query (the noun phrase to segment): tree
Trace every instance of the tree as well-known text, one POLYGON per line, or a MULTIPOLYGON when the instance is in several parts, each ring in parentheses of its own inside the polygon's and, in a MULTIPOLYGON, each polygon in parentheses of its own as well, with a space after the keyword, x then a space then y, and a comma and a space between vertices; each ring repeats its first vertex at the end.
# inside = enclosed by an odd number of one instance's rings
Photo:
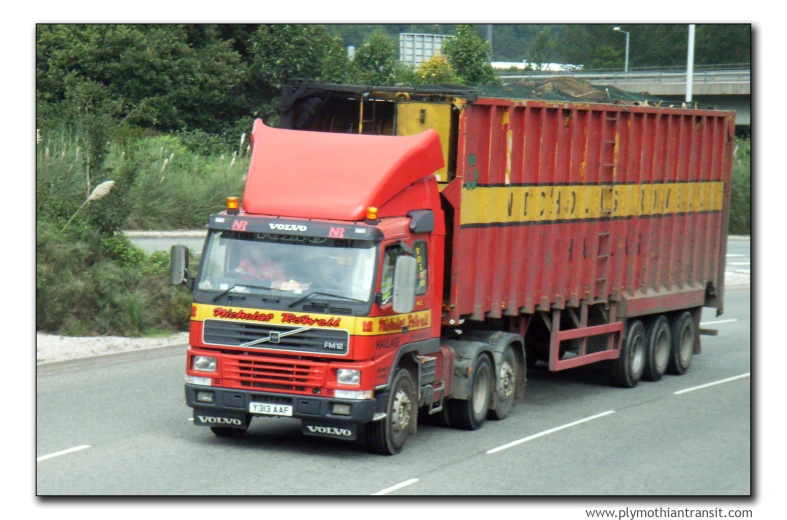
POLYGON ((324 26, 316 25, 261 25, 252 37, 250 48, 250 77, 254 84, 258 97, 269 99, 279 95, 283 84, 294 79, 315 79, 319 77, 324 53, 324 47, 328 40, 328 35, 324 26))
POLYGON ((188 31, 184 26, 168 25, 50 25, 37 27, 36 63, 37 95, 38 105, 62 105, 65 110, 72 113, 101 110, 116 118, 127 117, 129 122, 166 131, 193 126, 215 131, 220 128, 222 123, 237 116, 245 104, 240 88, 246 69, 239 56, 227 43, 215 38, 211 30, 188 31), (194 47, 188 43, 190 39, 195 42, 194 47))
MULTIPOLYGON (((563 34, 558 43, 557 50, 565 62, 595 68, 623 68, 625 57, 625 35, 613 30, 614 25, 570 25, 563 27, 563 34)), ((688 26, 684 24, 621 25, 621 29, 630 33, 630 50, 629 67, 685 67, 688 47, 688 26)), ((695 42, 695 64, 749 63, 751 50, 750 43, 750 26, 746 24, 716 24, 712 25, 698 25, 695 42)))
POLYGON ((695 58, 697 64, 751 63, 751 26, 747 24, 718 24, 714 25, 696 25, 695 58))
POLYGON ((323 62, 325 44, 328 40, 328 33, 324 26, 314 25, 261 25, 250 39, 250 60, 248 92, 252 105, 250 109, 254 117, 262 117, 268 124, 277 125, 279 119, 278 108, 282 86, 293 79, 319 79, 323 62))
POLYGON ((456 82, 456 76, 453 69, 445 56, 437 54, 421 64, 418 69, 416 74, 420 83, 425 84, 447 84, 456 82))
POLYGON ((354 80, 362 84, 381 85, 391 85, 395 82, 396 62, 396 51, 393 41, 383 32, 378 30, 371 35, 355 53, 354 66, 355 71, 354 80))
POLYGON ((492 67, 488 60, 490 49, 490 44, 480 38, 471 25, 462 25, 457 27, 457 38, 450 39, 443 43, 441 50, 447 58, 462 83, 473 85, 497 83, 492 67))
POLYGON ((337 36, 328 38, 324 53, 321 70, 321 80, 325 82, 339 83, 343 83, 349 80, 351 63, 347 55, 347 51, 341 38, 337 36))
POLYGON ((548 27, 544 27, 537 35, 530 48, 530 55, 528 61, 537 65, 540 70, 547 70, 549 64, 553 62, 555 51, 555 42, 548 27))

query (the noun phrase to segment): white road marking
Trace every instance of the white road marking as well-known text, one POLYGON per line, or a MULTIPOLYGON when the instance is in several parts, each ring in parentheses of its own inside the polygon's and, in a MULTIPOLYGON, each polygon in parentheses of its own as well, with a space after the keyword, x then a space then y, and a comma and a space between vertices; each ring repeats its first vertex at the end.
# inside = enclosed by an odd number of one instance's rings
POLYGON ((737 320, 739 319, 726 319, 728 320, 723 320, 707 322, 701 322, 700 325, 709 325, 726 323, 739 321, 737 320))
POLYGON ((88 445, 82 445, 75 447, 71 448, 54 453, 42 456, 37 458, 37 462, 38 462, 59 456, 78 451, 92 447, 88 445))
POLYGON ((729 265, 736 266, 750 266, 750 262, 730 262, 729 265))
POLYGON ((413 478, 395 485, 372 494, 372 496, 380 495, 384 495, 388 493, 392 492, 407 486, 419 481, 419 478, 413 478))
POLYGON ((554 428, 526 437, 487 451, 486 454, 492 454, 503 450, 540 437, 565 429, 615 413, 615 412, 611 410, 602 413, 554 428))
POLYGON ((726 257, 744 257, 749 255, 741 254, 726 254, 726 257))
POLYGON ((674 392, 675 395, 678 395, 696 390, 736 380, 743 378, 749 377, 751 373, 747 373, 740 375, 721 380, 698 386, 674 392))

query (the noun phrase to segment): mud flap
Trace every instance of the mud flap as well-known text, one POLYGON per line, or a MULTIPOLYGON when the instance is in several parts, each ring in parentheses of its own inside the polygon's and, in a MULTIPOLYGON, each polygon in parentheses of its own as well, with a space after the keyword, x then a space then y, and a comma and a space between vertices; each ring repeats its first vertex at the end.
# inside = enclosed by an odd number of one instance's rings
POLYGON ((194 424, 200 426, 225 427, 246 429, 248 427, 247 416, 245 413, 234 414, 215 410, 207 410, 194 408, 193 420, 194 424))
POLYGON ((319 422, 310 422, 303 422, 302 427, 302 433, 311 436, 317 436, 350 441, 358 439, 358 424, 343 424, 319 422))

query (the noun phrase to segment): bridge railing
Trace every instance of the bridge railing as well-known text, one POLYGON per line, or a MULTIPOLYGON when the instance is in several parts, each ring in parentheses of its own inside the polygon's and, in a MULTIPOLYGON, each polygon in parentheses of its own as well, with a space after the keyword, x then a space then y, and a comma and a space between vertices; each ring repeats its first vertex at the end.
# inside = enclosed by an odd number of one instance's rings
MULTIPOLYGON (((560 76, 571 77, 597 83, 606 81, 616 83, 664 83, 669 84, 686 82, 687 71, 678 72, 659 70, 652 70, 648 71, 639 69, 634 71, 625 72, 621 71, 606 72, 596 71, 530 71, 519 73, 511 73, 501 74, 497 77, 504 82, 560 76)), ((750 83, 751 70, 695 70, 693 74, 693 84, 703 83, 707 84, 718 83, 750 83)))

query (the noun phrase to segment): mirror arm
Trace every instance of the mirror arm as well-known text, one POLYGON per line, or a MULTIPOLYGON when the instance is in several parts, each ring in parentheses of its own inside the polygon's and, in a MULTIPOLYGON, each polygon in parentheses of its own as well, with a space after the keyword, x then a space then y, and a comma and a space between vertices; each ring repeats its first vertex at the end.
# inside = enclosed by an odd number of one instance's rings
POLYGON ((415 255, 413 250, 405 241, 401 240, 399 240, 397 245, 398 245, 404 250, 407 255, 411 256, 415 255))

